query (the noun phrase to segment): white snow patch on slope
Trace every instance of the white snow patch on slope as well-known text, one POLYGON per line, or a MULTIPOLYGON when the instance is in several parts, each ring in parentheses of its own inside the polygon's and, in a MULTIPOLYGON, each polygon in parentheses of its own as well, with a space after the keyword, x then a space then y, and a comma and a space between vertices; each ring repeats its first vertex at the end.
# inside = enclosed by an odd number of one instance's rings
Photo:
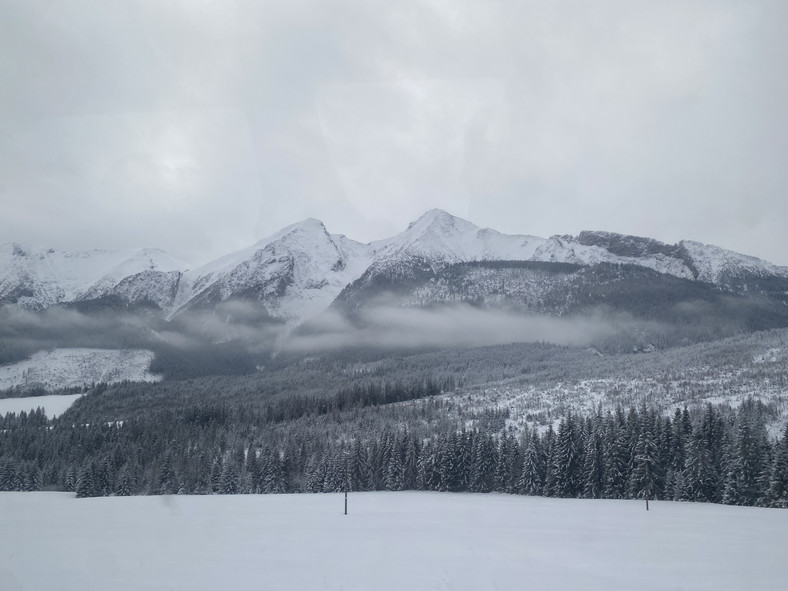
POLYGON ((757 364, 772 363, 776 362, 781 351, 780 348, 771 348, 764 353, 753 356, 753 363, 757 364))
POLYGON ((725 273, 734 273, 747 272, 755 275, 766 274, 771 274, 779 276, 788 276, 788 269, 773 264, 755 257, 734 252, 717 246, 705 244, 685 239, 682 244, 690 254, 699 273, 698 280, 715 283, 719 281, 725 273))
POLYGON ((158 249, 100 250, 73 252, 29 248, 22 245, 7 243, 0 245, 0 296, 21 284, 27 287, 32 295, 20 298, 21 304, 38 305, 47 307, 60 302, 78 299, 92 289, 93 296, 98 297, 113 287, 124 278, 148 270, 169 272, 182 269, 184 264, 158 249))
POLYGON ((64 413, 82 394, 72 394, 68 395, 51 395, 31 397, 0 399, 0 417, 10 412, 18 414, 23 411, 28 413, 42 407, 48 419, 54 418, 64 413))
POLYGON ((542 591, 580 589, 587 591, 742 590, 752 591, 781 589, 788 578, 788 511, 692 503, 651 502, 648 513, 641 501, 551 499, 490 494, 405 493, 350 493, 348 516, 343 515, 343 499, 341 494, 75 498, 70 493, 0 493, 0 571, 5 591, 58 588, 63 591, 94 589, 256 590, 262 589, 368 591, 450 589, 458 591, 538 589, 542 591))
POLYGON ((0 366, 0 389, 8 389, 14 387, 25 387, 42 386, 48 389, 79 387, 87 384, 102 382, 112 383, 125 380, 150 382, 162 380, 160 376, 149 372, 149 367, 154 355, 151 351, 135 349, 120 350, 73 348, 37 352, 29 359, 10 365, 0 366))

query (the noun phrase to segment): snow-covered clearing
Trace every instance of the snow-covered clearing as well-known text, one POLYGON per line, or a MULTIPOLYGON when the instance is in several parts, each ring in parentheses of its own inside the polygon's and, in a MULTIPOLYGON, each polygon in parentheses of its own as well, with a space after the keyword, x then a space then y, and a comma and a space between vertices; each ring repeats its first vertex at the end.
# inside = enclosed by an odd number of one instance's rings
POLYGON ((22 411, 28 412, 36 410, 39 407, 43 408, 45 413, 48 418, 54 418, 65 412, 82 394, 73 394, 69 395, 49 395, 43 396, 0 399, 0 417, 10 412, 19 414, 22 411))
POLYGON ((77 499, 66 493, 0 493, 0 580, 5 591, 41 589, 84 590, 94 589, 285 590, 519 589, 562 590, 771 590, 782 588, 788 578, 788 511, 686 503, 652 502, 648 513, 639 501, 564 500, 533 497, 405 492, 401 493, 350 493, 349 515, 344 517, 342 494, 103 498, 77 499))
POLYGON ((149 367, 154 355, 151 351, 136 349, 115 350, 105 349, 69 348, 37 352, 29 359, 10 365, 0 366, 0 389, 7 389, 18 386, 23 387, 42 386, 48 389, 79 387, 87 384, 103 382, 111 383, 125 380, 136 381, 159 381, 162 377, 149 372, 149 367))

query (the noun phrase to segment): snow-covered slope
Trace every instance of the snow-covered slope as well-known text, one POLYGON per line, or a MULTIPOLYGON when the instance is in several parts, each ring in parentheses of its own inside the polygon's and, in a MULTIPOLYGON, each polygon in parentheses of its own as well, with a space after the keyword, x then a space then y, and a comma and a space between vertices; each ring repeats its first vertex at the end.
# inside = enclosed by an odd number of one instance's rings
POLYGON ((712 283, 724 283, 736 278, 774 276, 784 277, 788 276, 788 268, 775 265, 754 257, 741 254, 712 245, 708 245, 693 241, 685 240, 680 243, 687 251, 698 273, 697 279, 712 283))
POLYGON ((144 350, 117 350, 74 348, 36 352, 31 358, 11 365, 0 366, 0 389, 42 387, 49 389, 76 387, 102 382, 112 383, 125 380, 136 381, 157 381, 162 378, 147 371, 154 356, 152 352, 144 350))
POLYGON ((299 322, 326 309, 344 286, 358 277, 369 265, 374 248, 351 240, 342 235, 330 235, 319 220, 309 219, 288 227, 246 249, 226 256, 184 274, 172 313, 173 315, 190 308, 209 307, 236 297, 260 302, 270 316, 288 322, 299 322))
POLYGON ((172 292, 172 283, 177 284, 178 271, 185 266, 163 251, 155 249, 120 250, 114 251, 96 250, 81 252, 68 252, 28 248, 14 243, 0 244, 0 302, 16 302, 23 306, 34 309, 45 308, 59 303, 95 299, 109 295, 122 295, 129 301, 139 301, 132 299, 153 297, 157 301, 162 301, 161 290, 154 286, 164 279, 172 292))

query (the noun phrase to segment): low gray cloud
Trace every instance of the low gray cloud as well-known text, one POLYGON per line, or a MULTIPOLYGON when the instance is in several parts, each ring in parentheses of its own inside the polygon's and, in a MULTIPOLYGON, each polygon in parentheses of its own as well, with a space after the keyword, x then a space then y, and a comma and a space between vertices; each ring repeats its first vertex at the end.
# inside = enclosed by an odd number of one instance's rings
POLYGON ((527 315, 492 309, 482 309, 466 305, 457 305, 431 309, 381 306, 362 310, 353 322, 336 312, 330 311, 310 322, 310 334, 298 333, 292 335, 281 344, 285 350, 314 351, 364 346, 388 348, 448 347, 473 347, 522 342, 546 342, 563 345, 588 345, 613 336, 622 329, 622 320, 599 315, 565 318, 527 315))

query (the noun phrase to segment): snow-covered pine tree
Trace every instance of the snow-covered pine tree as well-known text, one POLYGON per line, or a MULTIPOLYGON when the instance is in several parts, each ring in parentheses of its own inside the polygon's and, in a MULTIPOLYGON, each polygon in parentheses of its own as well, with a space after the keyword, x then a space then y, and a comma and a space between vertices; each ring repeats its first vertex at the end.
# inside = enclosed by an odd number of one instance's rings
POLYGON ((405 442, 404 467, 404 488, 407 490, 415 490, 417 487, 418 473, 419 449, 419 444, 415 437, 405 432, 406 441, 405 442))
POLYGON ((553 460, 553 469, 555 473, 554 491, 556 496, 572 498, 578 496, 580 491, 580 474, 582 466, 581 461, 582 456, 579 447, 580 439, 575 417, 570 413, 560 422, 556 442, 556 448, 553 460))
POLYGON ((404 489, 405 483, 405 472, 401 454, 394 442, 390 438, 389 443, 393 448, 386 454, 387 460, 387 464, 385 468, 384 479, 384 486, 385 490, 394 491, 399 491, 404 489))
POLYGON ((602 497, 606 498, 620 499, 625 497, 627 490, 629 456, 628 447, 628 438, 623 425, 623 419, 620 409, 615 418, 609 416, 603 437, 603 455, 604 463, 603 472, 604 476, 602 497))
POLYGON ((701 502, 712 502, 715 497, 716 476, 711 462, 709 453, 706 447, 706 440, 702 432, 698 431, 693 433, 690 437, 687 449, 687 459, 683 474, 684 486, 681 500, 701 502))
POLYGON ((417 478, 417 490, 429 490, 434 491, 439 490, 440 484, 440 473, 437 462, 435 445, 434 441, 427 441, 420 449, 417 466, 418 473, 417 478))
POLYGON ((640 434, 636 448, 629 488, 630 496, 634 498, 645 499, 653 499, 658 497, 659 470, 658 461, 658 452, 652 430, 644 429, 640 434))
POLYGON ((524 453, 522 469, 517 485, 518 492, 522 494, 531 495, 542 495, 544 491, 545 465, 546 464, 541 441, 537 432, 533 430, 527 440, 527 445, 524 453))
POLYGON ((131 472, 128 465, 124 465, 119 471, 116 481, 115 494, 117 496, 131 496, 133 493, 132 479, 131 472))
POLYGON ((222 462, 220 457, 216 457, 213 462, 211 467, 210 478, 210 487, 212 493, 219 493, 221 486, 222 467, 222 462))
POLYGON ((764 467, 763 456, 763 447, 757 432, 757 428, 753 423, 753 417, 742 407, 739 412, 737 429, 731 457, 725 479, 725 485, 722 500, 725 504, 746 505, 755 505, 764 494, 760 484, 760 477, 764 467))
POLYGON ((769 504, 774 507, 788 507, 788 425, 786 425, 782 439, 777 443, 775 451, 767 497, 769 504))
POLYGON ((551 423, 543 439, 543 444, 545 456, 545 469, 544 484, 542 488, 542 494, 546 496, 558 496, 558 477, 556 469, 557 463, 557 437, 551 423))
POLYGON ((158 484, 156 491, 159 494, 173 494, 177 492, 178 482, 174 467, 172 454, 169 450, 165 452, 159 471, 158 484))
POLYGON ((602 438, 598 431, 599 427, 595 426, 587 435, 584 457, 584 461, 581 474, 582 489, 581 494, 584 498, 601 498, 603 489, 604 479, 604 459, 602 445, 602 438))
POLYGON ((100 493, 97 488, 94 475, 95 469, 93 463, 89 460, 85 460, 79 473, 76 488, 76 494, 77 498, 82 498, 100 496, 100 493))
POLYGON ((473 447, 469 483, 469 490, 473 492, 480 492, 485 493, 490 492, 493 488, 496 464, 497 462, 495 445, 490 435, 484 434, 477 431, 473 433, 473 447))
POLYGON ((228 457, 223 464, 219 488, 220 494, 237 494, 239 489, 239 471, 233 457, 228 457))
POLYGON ((496 457, 496 463, 493 484, 493 489, 500 492, 515 493, 520 474, 521 464, 520 450, 516 439, 510 434, 505 434, 499 441, 496 457))

